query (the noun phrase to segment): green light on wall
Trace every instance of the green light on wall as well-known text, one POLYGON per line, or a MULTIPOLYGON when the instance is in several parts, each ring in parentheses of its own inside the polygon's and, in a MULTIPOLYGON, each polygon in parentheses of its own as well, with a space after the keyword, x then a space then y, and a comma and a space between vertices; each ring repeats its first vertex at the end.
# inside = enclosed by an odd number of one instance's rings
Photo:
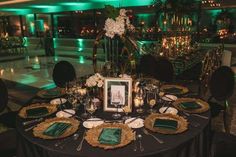
POLYGON ((22 46, 27 47, 28 45, 28 38, 27 37, 23 37, 24 43, 23 42, 24 45, 22 46))
POLYGON ((79 63, 84 64, 85 62, 84 56, 80 56, 79 59, 79 63))
POLYGON ((54 56, 54 61, 57 62, 59 61, 57 60, 59 60, 57 55, 54 56))
POLYGON ((55 38, 53 38, 53 44, 54 48, 57 48, 57 39, 55 38))
POLYGON ((84 48, 84 39, 77 39, 77 44, 76 44, 78 48, 78 51, 82 51, 84 48))
POLYGON ((213 10, 207 10, 208 14, 209 13, 214 17, 218 15, 218 14, 222 12, 222 10, 220 9, 217 9, 213 10))

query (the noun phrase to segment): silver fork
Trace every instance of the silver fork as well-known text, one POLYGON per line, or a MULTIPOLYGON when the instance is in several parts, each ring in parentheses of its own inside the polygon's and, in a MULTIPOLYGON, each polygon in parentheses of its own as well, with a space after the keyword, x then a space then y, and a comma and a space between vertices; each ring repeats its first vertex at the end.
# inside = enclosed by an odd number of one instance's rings
POLYGON ((164 142, 164 141, 158 138, 152 134, 150 133, 145 129, 143 129, 143 132, 147 135, 148 135, 152 136, 155 140, 161 144, 165 143, 164 142))
MULTIPOLYGON (((73 136, 73 139, 74 141, 78 139, 79 138, 79 134, 77 133, 76 132, 73 136)), ((60 145, 60 147, 62 150, 66 144, 72 140, 65 140, 67 141, 62 143, 64 144, 60 145)), ((69 137, 69 139, 70 139, 70 138, 69 137)))
POLYGON ((76 149, 77 151, 81 151, 83 143, 85 138, 86 132, 86 130, 85 130, 81 141, 77 148, 76 149))

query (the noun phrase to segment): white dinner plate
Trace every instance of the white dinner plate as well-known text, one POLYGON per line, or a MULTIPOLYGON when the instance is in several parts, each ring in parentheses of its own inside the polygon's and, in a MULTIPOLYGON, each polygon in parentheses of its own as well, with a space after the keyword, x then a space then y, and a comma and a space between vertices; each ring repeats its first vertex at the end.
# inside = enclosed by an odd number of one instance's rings
POLYGON ((162 99, 166 101, 173 101, 177 100, 177 96, 173 95, 172 95, 166 94, 168 95, 164 95, 161 99, 162 99))
POLYGON ((90 129, 99 125, 103 124, 104 122, 102 119, 98 118, 91 118, 83 122, 83 126, 88 129, 90 129))
POLYGON ((168 107, 161 107, 159 110, 160 113, 162 113, 166 110, 166 111, 165 113, 169 113, 175 115, 178 113, 178 110, 172 107, 169 107, 167 110, 165 109, 168 107))
POLYGON ((65 110, 57 112, 56 115, 56 117, 62 118, 61 117, 67 118, 71 117, 75 114, 75 110, 69 109, 65 109, 65 110))
POLYGON ((58 105, 66 103, 67 100, 64 98, 57 98, 52 100, 51 99, 50 104, 54 105, 58 105))
POLYGON ((125 124, 129 124, 127 125, 131 128, 137 129, 135 128, 140 128, 144 126, 144 120, 140 118, 135 119, 135 117, 131 118, 130 118, 125 121, 125 124))

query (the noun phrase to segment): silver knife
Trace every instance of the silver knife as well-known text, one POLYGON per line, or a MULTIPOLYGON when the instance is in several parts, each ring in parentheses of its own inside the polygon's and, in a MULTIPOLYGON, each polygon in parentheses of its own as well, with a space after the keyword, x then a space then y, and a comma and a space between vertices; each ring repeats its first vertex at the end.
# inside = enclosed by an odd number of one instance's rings
POLYGON ((43 120, 43 118, 38 118, 40 119, 36 119, 24 122, 23 123, 24 126, 27 125, 37 122, 39 122, 43 120))

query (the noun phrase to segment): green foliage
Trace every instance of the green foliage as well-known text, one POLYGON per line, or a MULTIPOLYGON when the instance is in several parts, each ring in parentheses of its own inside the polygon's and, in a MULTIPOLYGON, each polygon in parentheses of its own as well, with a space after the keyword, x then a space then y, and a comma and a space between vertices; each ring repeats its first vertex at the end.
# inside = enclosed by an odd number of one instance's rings
POLYGON ((110 18, 114 19, 119 16, 119 10, 113 6, 109 5, 106 5, 105 8, 105 13, 104 11, 105 15, 106 18, 110 18))

